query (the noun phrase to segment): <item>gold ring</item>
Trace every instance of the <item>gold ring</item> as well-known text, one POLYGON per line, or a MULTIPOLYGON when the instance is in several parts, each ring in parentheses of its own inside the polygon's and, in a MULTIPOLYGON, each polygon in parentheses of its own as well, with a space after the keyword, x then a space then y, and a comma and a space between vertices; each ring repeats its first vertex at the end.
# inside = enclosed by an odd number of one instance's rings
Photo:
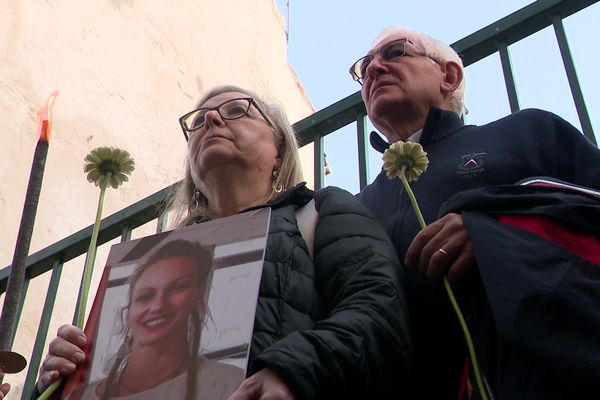
POLYGON ((448 254, 443 248, 439 248, 438 251, 444 255, 447 256, 448 254))

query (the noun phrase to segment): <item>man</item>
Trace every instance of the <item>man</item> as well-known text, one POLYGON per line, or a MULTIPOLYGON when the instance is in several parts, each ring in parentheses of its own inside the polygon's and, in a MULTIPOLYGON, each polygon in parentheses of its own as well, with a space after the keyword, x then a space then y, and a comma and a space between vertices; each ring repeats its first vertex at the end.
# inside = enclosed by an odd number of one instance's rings
MULTIPOLYGON (((387 28, 375 39, 373 48, 350 68, 351 76, 362 85, 362 95, 370 119, 387 140, 372 132, 371 145, 382 153, 392 142, 409 140, 421 143, 430 161, 428 170, 411 184, 428 226, 420 232, 415 213, 399 179, 389 180, 383 170, 358 196, 385 227, 405 263, 415 355, 411 392, 412 398, 452 399, 465 392, 466 345, 457 320, 440 280, 445 273, 454 289, 464 314, 472 316, 471 310, 485 299, 476 266, 475 253, 461 214, 451 212, 437 219, 442 204, 461 191, 492 185, 513 184, 524 178, 543 175, 594 188, 600 188, 600 152, 576 129, 556 115, 539 110, 525 110, 483 126, 467 126, 463 125, 465 82, 462 61, 451 47, 426 35, 399 28, 387 28)), ((493 385, 498 377, 488 376, 493 385)))

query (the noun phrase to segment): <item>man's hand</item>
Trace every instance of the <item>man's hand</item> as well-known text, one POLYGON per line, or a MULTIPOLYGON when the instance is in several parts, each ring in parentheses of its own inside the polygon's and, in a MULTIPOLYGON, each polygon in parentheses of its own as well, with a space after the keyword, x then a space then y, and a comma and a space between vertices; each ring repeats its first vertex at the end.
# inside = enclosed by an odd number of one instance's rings
POLYGON ((269 368, 265 368, 243 381, 238 389, 232 395, 228 400, 294 400, 295 398, 288 386, 279 376, 275 371, 269 368))
MULTIPOLYGON (((0 385, 0 400, 1 400, 6 396, 9 391, 11 387, 9 383, 4 383, 0 385)), ((4 373, 0 372, 0 379, 3 379, 4 377, 4 373)))
POLYGON ((84 349, 86 342, 86 338, 84 332, 76 326, 70 325, 63 325, 58 330, 57 337, 50 342, 49 347, 49 352, 44 360, 40 369, 37 385, 38 392, 42 392, 55 381, 61 377, 72 375, 76 369, 85 359, 84 349))
POLYGON ((426 227, 417 234, 406 253, 405 262, 407 266, 418 266, 420 273, 431 280, 439 280, 447 273, 449 282, 454 284, 460 281, 466 273, 475 266, 475 258, 471 243, 465 228, 462 216, 455 213, 449 213, 426 227))

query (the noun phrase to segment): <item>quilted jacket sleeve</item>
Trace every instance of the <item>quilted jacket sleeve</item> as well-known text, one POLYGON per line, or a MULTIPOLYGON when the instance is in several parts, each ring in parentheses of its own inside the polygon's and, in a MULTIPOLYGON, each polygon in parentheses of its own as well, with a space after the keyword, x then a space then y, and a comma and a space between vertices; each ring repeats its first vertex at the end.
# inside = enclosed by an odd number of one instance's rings
POLYGON ((397 398, 410 360, 411 349, 406 302, 402 284, 402 271, 394 249, 385 232, 364 207, 348 192, 335 188, 326 188, 316 193, 315 199, 319 217, 315 231, 314 260, 317 287, 325 311, 324 316, 312 329, 292 333, 268 348, 254 360, 254 367, 269 366, 277 371, 292 388, 300 399, 312 399, 397 398))

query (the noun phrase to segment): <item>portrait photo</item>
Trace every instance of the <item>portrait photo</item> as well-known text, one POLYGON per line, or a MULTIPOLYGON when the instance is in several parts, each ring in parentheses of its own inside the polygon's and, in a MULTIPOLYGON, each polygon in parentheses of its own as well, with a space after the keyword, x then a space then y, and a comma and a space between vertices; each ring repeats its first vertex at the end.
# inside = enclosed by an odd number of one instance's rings
POLYGON ((245 377, 269 222, 269 209, 262 209, 158 234, 114 245, 111 249, 85 329, 86 335, 92 339, 88 351, 88 362, 67 383, 62 393, 62 399, 105 399, 116 397, 127 399, 227 399, 245 377))

